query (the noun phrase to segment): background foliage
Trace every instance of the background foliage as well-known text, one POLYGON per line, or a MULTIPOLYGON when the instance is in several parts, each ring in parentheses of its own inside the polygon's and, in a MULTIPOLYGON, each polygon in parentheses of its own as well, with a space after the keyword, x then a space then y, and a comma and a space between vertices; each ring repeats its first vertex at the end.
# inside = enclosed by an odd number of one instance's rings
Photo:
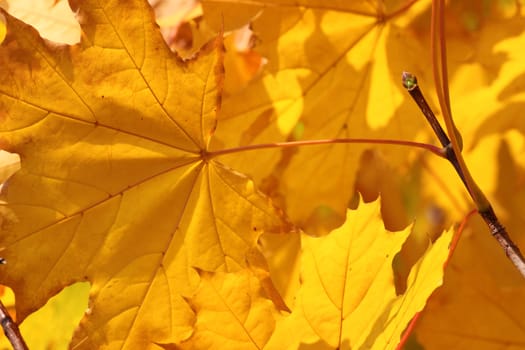
MULTIPOLYGON (((213 152, 270 142, 346 137, 407 140, 438 144, 399 81, 403 69, 415 73, 427 98, 435 105, 428 55, 430 1, 238 1, 152 1, 163 38, 154 23, 154 14, 144 1, 70 1, 78 19, 63 0, 55 8, 45 3, 46 12, 18 1, 2 3, 8 12, 38 27, 40 34, 6 14, 7 37, 0 48, 2 85, 0 89, 1 148, 20 154, 21 168, 3 189, 1 246, 9 264, 2 267, 1 281, 15 290, 17 317, 32 348, 63 348, 79 318, 83 318, 71 341, 74 348, 261 348, 395 348, 406 325, 440 283, 445 259, 452 228, 473 208, 456 174, 446 162, 415 148, 362 144, 314 146, 239 152, 213 157, 213 152), (31 318, 39 318, 56 329, 41 333, 31 318), (90 283, 76 284, 45 306, 47 299, 78 280, 90 283), (71 46, 62 46, 40 40, 39 35, 71 46), (225 32, 224 44, 214 39, 220 30, 225 32), (182 58, 173 55, 164 42, 182 58)), ((463 137, 466 162, 512 236, 523 247, 525 170, 523 108, 524 11, 519 1, 448 1, 446 12, 452 110, 463 137)), ((478 217, 471 217, 444 275, 444 285, 432 294, 407 348, 492 349, 525 347, 522 300, 525 286, 478 217)), ((3 180, 17 167, 11 159, 5 161, 3 180)))

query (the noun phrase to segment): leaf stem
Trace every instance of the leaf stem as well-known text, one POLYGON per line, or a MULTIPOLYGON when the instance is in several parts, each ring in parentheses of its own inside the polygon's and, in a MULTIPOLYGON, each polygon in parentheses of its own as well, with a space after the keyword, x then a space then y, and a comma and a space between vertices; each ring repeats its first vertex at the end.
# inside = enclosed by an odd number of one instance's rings
POLYGON ((9 314, 7 310, 0 300, 0 322, 6 336, 12 345, 14 350, 27 350, 28 348, 21 334, 17 325, 13 320, 9 314))
POLYGON ((457 229, 456 233, 454 235, 449 248, 449 254, 446 261, 445 262, 443 267, 444 269, 447 267, 451 260, 452 256, 456 249, 460 239, 465 227, 472 216, 477 213, 477 209, 473 209, 465 216, 457 229))
POLYGON ((461 154, 461 147, 459 137, 459 133, 454 124, 452 117, 449 98, 448 83, 448 73, 446 59, 446 46, 444 28, 444 12, 442 0, 435 0, 432 2, 431 29, 431 54, 434 79, 439 102, 443 115, 447 132, 451 142, 451 146, 457 159, 460 173, 464 180, 467 189, 479 211, 481 211, 489 207, 490 205, 487 199, 473 179, 469 171, 461 154))
POLYGON ((275 148, 287 148, 333 144, 384 144, 420 148, 431 152, 440 157, 445 158, 445 155, 442 149, 436 146, 428 144, 410 141, 397 140, 356 138, 336 138, 332 139, 328 139, 306 140, 298 141, 280 142, 249 145, 214 151, 207 151, 205 155, 208 159, 223 155, 241 152, 256 150, 275 148))

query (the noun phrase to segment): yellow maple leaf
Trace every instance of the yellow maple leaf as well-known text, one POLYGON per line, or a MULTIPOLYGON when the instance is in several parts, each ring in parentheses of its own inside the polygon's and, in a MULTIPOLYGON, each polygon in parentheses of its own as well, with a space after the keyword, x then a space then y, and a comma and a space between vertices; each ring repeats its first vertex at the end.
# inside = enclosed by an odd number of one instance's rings
POLYGON ((275 319, 277 315, 277 311, 271 301, 267 298, 258 280, 248 270, 242 270, 236 273, 219 273, 215 274, 203 273, 200 285, 195 294, 189 301, 196 313, 195 331, 192 337, 186 342, 181 344, 181 349, 263 349, 271 336, 275 326, 275 319))
POLYGON ((302 240, 303 253, 302 258, 301 287, 291 315, 278 320, 276 331, 266 349, 297 348, 300 343, 314 344, 320 349, 350 348, 355 349, 395 349, 406 326, 413 316, 424 307, 426 300, 436 287, 441 285, 443 273, 443 265, 448 255, 448 245, 452 236, 452 229, 443 235, 426 253, 413 268, 407 282, 408 287, 403 295, 397 295, 392 270, 392 261, 411 231, 411 227, 399 232, 389 232, 384 229, 379 212, 379 200, 369 204, 363 204, 355 211, 348 211, 347 219, 344 225, 325 237, 317 238, 303 235, 302 240))
MULTIPOLYGON (((0 48, 0 121, 0 146, 21 155, 23 168, 3 189, 0 244, 9 265, 1 267, 0 281, 12 285, 18 296, 17 309, 22 319, 66 285, 83 279, 92 283, 89 311, 72 343, 78 348, 221 347, 280 349, 306 345, 318 348, 350 347, 395 347, 407 322, 441 281, 441 267, 450 233, 438 241, 414 268, 402 297, 395 294, 392 261, 409 232, 385 233, 379 218, 378 202, 350 213, 345 210, 353 193, 359 157, 365 147, 333 145, 317 148, 263 153, 230 155, 227 164, 252 174, 268 193, 280 200, 292 217, 310 232, 326 233, 347 219, 344 226, 321 239, 302 236, 302 261, 297 260, 299 236, 264 236, 260 241, 270 262, 266 264, 256 245, 261 233, 282 229, 287 223, 248 178, 210 158, 207 151, 271 141, 334 137, 363 137, 408 139, 426 138, 429 130, 398 82, 400 71, 409 68, 428 83, 424 40, 418 40, 430 1, 406 2, 399 0, 338 2, 277 0, 241 2, 203 1, 211 27, 237 28, 251 20, 259 51, 268 62, 262 75, 246 88, 238 85, 226 99, 218 135, 212 137, 223 76, 221 42, 207 45, 196 58, 185 62, 165 48, 145 2, 116 0, 101 4, 95 1, 72 1, 82 23, 83 39, 78 46, 61 46, 42 42, 33 30, 8 16, 8 36, 0 48), (277 313, 291 306, 290 316, 277 313), (293 278, 300 267, 302 280, 293 278), (285 242, 282 252, 274 247, 285 242)), ((483 29, 484 42, 470 51, 459 48, 472 37, 454 34, 452 93, 462 98, 453 104, 465 140, 465 156, 508 227, 518 231, 524 226, 521 217, 523 164, 514 163, 524 151, 523 137, 507 130, 522 127, 516 120, 522 104, 522 61, 523 34, 523 19, 519 17, 491 22, 483 29), (499 159, 499 178, 495 168, 487 169, 487 159, 499 159)), ((456 328, 467 324, 470 332, 459 339, 470 347, 482 346, 476 339, 495 321, 515 344, 521 343, 511 301, 495 305, 482 328, 475 322, 487 299, 482 290, 460 285, 466 275, 474 287, 481 280, 494 295, 519 299, 524 289, 497 248, 478 224, 466 236, 452 265, 448 285, 438 297, 423 322, 419 338, 437 347, 449 347, 458 337, 448 337, 456 328), (444 328, 435 325, 455 317, 453 310, 462 310, 462 318, 444 328), (472 264, 481 253, 484 259, 479 265, 472 264), (436 340, 433 330, 447 335, 436 340), (509 310, 502 318, 497 309, 509 310), (456 287, 460 297, 453 300, 456 287)), ((447 219, 463 217, 470 203, 457 176, 440 161, 432 162, 428 172, 438 174, 432 181, 425 177, 420 195, 444 212, 447 219)), ((397 200, 384 202, 383 212, 391 225, 405 226, 402 191, 394 178, 375 182, 397 200)), ((386 173, 407 159, 407 151, 381 149, 390 161, 386 173)), ((357 184, 375 196, 372 181, 357 184)), ((362 171, 377 165, 364 159, 362 171)), ((477 29, 476 21, 468 17, 468 24, 477 29)))
POLYGON ((410 228, 402 232, 388 232, 382 226, 379 214, 379 201, 369 204, 364 204, 355 211, 349 212, 346 224, 323 238, 302 237, 303 254, 302 259, 301 287, 290 315, 279 314, 276 308, 268 299, 259 280, 254 277, 245 269, 236 273, 202 273, 201 284, 189 302, 196 314, 195 332, 189 340, 178 344, 161 344, 166 349, 294 349, 311 343, 317 349, 352 348, 395 349, 407 324, 416 312, 422 309, 428 296, 441 284, 443 272, 442 267, 448 256, 448 245, 452 235, 451 230, 434 244, 416 265, 408 280, 408 287, 404 295, 397 295, 393 281, 392 260, 409 234, 410 228))
MULTIPOLYGON (((71 336, 76 328, 86 309, 89 290, 90 288, 89 283, 81 282, 65 288, 57 295, 52 298, 41 308, 36 312, 27 317, 20 326, 20 331, 29 349, 66 349, 71 339, 71 336)), ((1 338, 0 343, 0 349, 10 349, 11 347, 6 338, 1 338)), ((2 302, 6 302, 5 296, 2 296, 2 302)))
MULTIPOLYGON (((520 180, 523 176, 522 171, 506 172, 506 177, 496 181, 495 172, 496 166, 489 166, 499 143, 492 140, 481 148, 476 146, 488 135, 511 129, 523 130, 521 114, 522 107, 523 67, 522 61, 524 44, 522 35, 523 19, 519 12, 512 12, 512 18, 484 18, 499 4, 466 1, 450 3, 447 21, 453 28, 447 32, 450 38, 452 108, 455 113, 457 123, 464 136, 466 157, 476 177, 493 202, 510 232, 519 233, 524 229, 519 210, 522 206, 520 180), (475 7, 478 12, 470 11, 451 14, 455 7, 475 7), (501 180, 510 187, 498 185, 501 180), (497 191, 506 188, 505 194, 497 191)), ((251 95, 268 96, 274 103, 273 110, 255 99, 252 108, 232 102, 231 111, 226 115, 238 131, 246 120, 253 127, 239 137, 239 143, 250 142, 258 138, 271 140, 285 130, 276 120, 287 113, 293 115, 309 113, 303 105, 310 95, 293 97, 290 93, 297 92, 295 85, 286 84, 286 74, 295 77, 293 69, 305 74, 293 84, 308 82, 310 62, 287 66, 285 70, 279 71, 281 62, 306 59, 294 56, 293 50, 299 51, 292 34, 296 27, 307 27, 311 2, 299 2, 299 10, 294 12, 295 4, 285 1, 265 2, 273 15, 284 8, 281 14, 272 17, 266 23, 274 24, 258 27, 263 43, 262 48, 267 56, 273 59, 275 66, 268 68, 273 73, 282 73, 283 81, 275 83, 278 74, 267 75, 252 93, 245 92, 242 98, 248 102, 251 95), (289 34, 289 41, 281 41, 281 37, 289 34), (264 131, 261 127, 269 126, 275 130, 264 131), (273 96, 285 97, 277 101, 273 96), (291 12, 297 16, 285 17, 291 12), (280 106, 293 106, 286 110, 280 106), (281 57, 280 52, 288 53, 281 57)), ((333 161, 325 154, 316 150, 311 152, 300 151, 309 155, 302 158, 297 157, 296 167, 291 170, 290 161, 292 151, 284 155, 277 167, 278 172, 275 181, 269 183, 269 194, 283 186, 283 175, 290 174, 290 186, 284 189, 284 202, 294 218, 298 218, 303 226, 312 227, 312 216, 294 214, 288 194, 300 196, 298 210, 308 211, 305 205, 311 198, 303 190, 316 187, 329 194, 325 179, 332 178, 335 172, 343 173, 342 178, 346 180, 352 171, 345 172, 340 169, 347 165, 348 158, 342 160, 321 176, 318 169, 333 161)), ((470 210, 471 204, 457 175, 442 160, 426 160, 423 172, 431 170, 433 178, 424 177, 419 186, 423 187, 420 193, 431 203, 426 214, 433 217, 434 225, 461 218, 470 210)), ((520 279, 514 271, 508 269, 508 263, 495 243, 488 238, 481 246, 473 245, 469 248, 478 253, 458 265, 475 275, 482 271, 483 281, 490 281, 492 290, 501 279, 508 279, 517 284, 520 279), (480 256, 494 256, 494 260, 482 258, 484 264, 473 264, 480 256)), ((330 122, 325 118, 342 99, 334 99, 328 103, 319 103, 320 107, 314 115, 318 118, 309 124, 298 124, 291 136, 296 139, 319 137, 317 131, 330 128, 330 122), (306 133, 311 126, 314 133, 306 133)), ((483 303, 473 302, 462 308, 462 320, 477 320, 478 314, 468 310, 483 308, 483 303)), ((416 24, 410 28, 419 36, 427 36, 428 21, 416 19, 416 24)), ((402 131, 393 129, 376 135, 405 138, 402 131)), ((446 323, 448 318, 458 318, 452 312, 440 315, 436 322, 446 323)), ((460 305, 466 305, 467 297, 450 303, 449 311, 460 305)), ((316 91, 312 104, 322 101, 323 88, 316 91)), ((487 235, 486 227, 478 226, 472 235, 487 235)), ((519 150, 515 155, 523 154, 523 147, 512 136, 512 142, 519 150)), ((416 50, 406 50, 424 62, 429 62, 416 50)), ((422 77, 427 95, 431 85, 427 75, 422 77)), ((409 122, 417 120, 418 111, 411 111, 409 122)), ((454 286, 452 285, 444 299, 454 297, 454 286)), ((331 21, 320 22, 319 29, 324 33, 330 33, 322 27, 331 21)), ((308 36, 304 35, 298 42, 308 42, 308 36)), ((342 5, 336 3, 331 9, 340 10, 342 5)), ((345 186, 340 183, 337 189, 339 195, 345 186)), ((484 330, 469 333, 483 336, 484 330)), ((413 67, 413 62, 406 61, 406 67, 413 67)), ((256 18, 253 25, 256 30, 258 21, 263 21, 256 18)), ((367 135, 366 131, 359 130, 358 135, 367 135)), ((521 292, 517 291, 508 295, 519 296, 521 292)), ((336 92, 329 90, 332 96, 339 96, 336 92)), ((322 214, 326 207, 322 206, 318 212, 322 214)), ((329 57, 329 50, 320 50, 329 57)), ((501 170, 508 168, 503 164, 499 164, 501 170)), ((470 243, 467 238, 464 246, 470 243)), ((310 202, 318 204, 317 199, 310 202)))
POLYGON ((71 2, 81 21, 83 35, 80 45, 60 46, 44 42, 32 28, 6 14, 8 34, 0 49, 1 76, 3 83, 0 89, 1 147, 19 154, 22 160, 22 169, 11 178, 4 194, 1 241, 2 255, 8 262, 0 281, 12 287, 17 297, 16 309, 21 321, 63 287, 77 281, 91 281, 90 310, 74 337, 72 345, 77 348, 147 348, 155 342, 184 339, 191 335, 194 314, 181 296, 191 294, 200 281, 193 267, 208 271, 234 271, 246 265, 244 254, 255 246, 258 237, 263 231, 281 230, 287 223, 248 178, 207 157, 208 144, 216 123, 215 116, 220 93, 221 42, 208 44, 194 60, 182 61, 166 47, 147 3, 137 0, 100 3, 96 1, 71 2))
MULTIPOLYGON (((408 67, 430 81, 425 62, 427 48, 416 37, 410 25, 429 5, 430 1, 422 1, 410 6, 398 1, 356 1, 325 4, 317 1, 254 1, 249 2, 203 1, 204 17, 212 23, 218 23, 217 14, 222 13, 237 18, 224 26, 234 26, 239 17, 253 18, 251 26, 259 41, 256 49, 268 62, 260 79, 255 80, 248 88, 235 95, 225 98, 219 127, 216 142, 221 146, 234 146, 283 140, 299 140, 352 137, 401 139, 412 140, 428 133, 423 118, 413 118, 418 112, 399 82, 401 72, 408 67)), ((251 174, 266 192, 279 199, 290 217, 309 232, 322 234, 343 223, 347 204, 353 194, 353 187, 360 154, 367 145, 327 145, 320 148, 304 148, 297 151, 268 152, 262 155, 265 167, 247 161, 248 155, 239 154, 229 159, 228 164, 251 174)), ((389 158, 406 160, 406 149, 388 150, 389 158)))

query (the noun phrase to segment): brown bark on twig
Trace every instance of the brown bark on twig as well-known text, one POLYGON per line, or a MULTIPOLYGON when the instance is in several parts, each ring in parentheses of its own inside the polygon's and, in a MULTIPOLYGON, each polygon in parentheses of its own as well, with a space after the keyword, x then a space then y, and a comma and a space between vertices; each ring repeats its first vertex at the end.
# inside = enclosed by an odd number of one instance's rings
MULTIPOLYGON (((427 103, 417 83, 417 78, 408 72, 404 72, 402 78, 403 84, 411 96, 418 105, 441 143, 443 147, 444 154, 447 159, 451 163, 465 185, 474 201, 474 196, 470 191, 456 156, 451 146, 451 142, 427 103)), ((484 220, 488 227, 492 236, 496 239, 503 249, 506 255, 511 261, 524 278, 525 276, 525 259, 519 249, 509 236, 505 228, 500 223, 492 207, 489 204, 488 208, 479 209, 478 212, 484 220)))
POLYGON ((29 350, 20 332, 17 324, 13 320, 9 314, 6 308, 0 300, 0 322, 6 336, 12 345, 14 350, 29 350))
POLYGON ((505 228, 500 224, 498 219, 494 212, 492 207, 489 207, 488 210, 483 211, 479 211, 480 216, 482 217, 489 228, 492 235, 498 242, 504 250, 506 255, 513 263, 520 273, 525 277, 525 259, 519 249, 512 240, 509 236, 505 228))

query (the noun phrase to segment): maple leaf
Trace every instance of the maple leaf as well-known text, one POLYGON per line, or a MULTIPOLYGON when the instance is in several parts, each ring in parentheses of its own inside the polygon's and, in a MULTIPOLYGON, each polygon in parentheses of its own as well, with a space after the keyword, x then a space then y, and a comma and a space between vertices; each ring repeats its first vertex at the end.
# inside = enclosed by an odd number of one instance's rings
MULTIPOLYGON (((412 140, 428 132, 421 118, 411 118, 418 112, 399 84, 399 75, 408 66, 424 78, 429 76, 425 66, 426 46, 416 39, 409 25, 431 2, 423 1, 413 6, 405 6, 398 1, 376 2, 363 1, 327 4, 316 1, 252 1, 247 4, 228 1, 202 1, 205 18, 212 23, 218 23, 217 14, 224 13, 226 18, 236 18, 225 24, 226 28, 236 25, 240 17, 254 16, 251 26, 259 41, 255 49, 268 60, 261 77, 240 93, 225 98, 216 143, 224 147, 283 140, 299 140, 353 137, 388 138, 412 140)), ((291 218, 310 233, 326 233, 344 221, 346 207, 351 197, 360 155, 367 146, 352 144, 264 153, 264 168, 246 161, 248 155, 239 154, 228 159, 228 164, 251 174, 266 192, 279 199, 291 218)), ((389 150, 388 158, 406 161, 406 150, 389 150)))
MULTIPOLYGON (((3 84, 0 90, 0 146, 21 155, 23 169, 10 180, 3 193, 1 245, 9 262, 0 275, 17 293, 17 308, 22 319, 66 285, 83 279, 92 282, 90 309, 72 343, 80 348, 212 347, 227 344, 237 347, 274 349, 312 345, 319 349, 358 344, 395 347, 401 331, 440 281, 449 232, 416 264, 404 295, 396 297, 391 266, 396 254, 409 231, 396 234, 391 246, 363 252, 350 265, 374 265, 370 256, 385 251, 379 271, 369 268, 361 275, 367 283, 354 285, 356 270, 343 273, 345 263, 333 266, 329 260, 354 255, 356 247, 389 242, 378 218, 378 203, 347 214, 357 172, 357 188, 372 199, 382 192, 384 224, 401 227, 415 214, 405 207, 406 185, 390 174, 408 158, 406 150, 375 149, 359 159, 364 147, 334 145, 296 151, 270 151, 256 155, 238 153, 220 158, 234 168, 250 173, 309 232, 326 233, 347 219, 345 226, 320 239, 297 235, 260 235, 288 225, 247 178, 211 158, 209 151, 270 141, 334 137, 426 139, 429 130, 398 82, 400 71, 409 68, 428 86, 426 46, 429 1, 366 1, 338 2, 273 0, 243 2, 203 1, 210 27, 238 28, 251 20, 257 44, 255 58, 266 57, 263 74, 244 89, 247 80, 236 81, 225 101, 218 134, 214 134, 216 109, 222 88, 222 42, 209 43, 195 58, 185 62, 165 48, 146 3, 136 1, 76 2, 83 33, 82 43, 69 47, 43 42, 30 28, 7 16, 9 36, 0 48, 3 84), (354 231, 369 209, 375 217, 360 237, 354 231), (382 290, 380 301, 369 299, 374 290, 382 290), (299 236, 304 250, 299 261, 299 236), (278 313, 291 307, 290 316, 278 313), (262 246, 269 264, 259 254, 262 246), (369 327, 355 335, 362 324, 369 327), (346 319, 340 312, 350 310, 346 319)), ((449 3, 453 109, 465 141, 465 157, 511 233, 522 230, 523 137, 510 130, 524 131, 518 119, 522 109, 522 17, 485 18, 488 4, 468 1, 449 3), (487 166, 489 159, 499 159, 499 169, 487 166), (475 16, 461 12, 475 6, 475 16)), ((462 240, 442 291, 435 295, 417 333, 427 347, 448 347, 459 342, 469 348, 491 347, 479 340, 484 334, 497 341, 502 335, 521 345, 519 314, 513 303, 523 295, 523 283, 479 223, 475 221, 462 240), (474 310, 490 310, 488 320, 474 310), (476 287, 480 280, 486 285, 486 291, 476 287), (506 298, 486 304, 489 297, 506 298)), ((408 201, 440 209, 446 226, 464 215, 471 207, 459 178, 441 162, 421 157, 412 170, 424 174, 408 201)), ((420 239, 426 247, 428 232, 419 226, 420 239)))
POLYGON ((369 348, 396 349, 401 334, 413 315, 423 307, 428 296, 441 284, 443 273, 442 266, 448 256, 448 245, 452 236, 452 230, 447 233, 430 248, 425 256, 416 265, 408 280, 408 288, 405 294, 397 296, 393 281, 392 260, 410 233, 410 227, 401 232, 389 232, 384 229, 379 213, 379 200, 369 204, 363 204, 355 211, 349 211, 346 223, 326 237, 318 238, 302 235, 302 261, 301 286, 290 315, 278 314, 275 305, 269 302, 259 280, 245 270, 233 273, 202 274, 201 285, 190 302, 197 315, 195 332, 189 340, 180 344, 163 344, 166 349, 234 348, 239 349, 295 349, 302 345, 315 343, 316 348, 369 348), (217 323, 217 319, 226 320, 222 323, 217 323))
POLYGON ((258 280, 247 270, 242 270, 236 273, 218 273, 214 275, 207 273, 202 274, 201 284, 190 302, 197 315, 195 326, 195 332, 189 340, 181 345, 181 349, 263 349, 271 336, 275 326, 275 319, 278 315, 275 307, 265 294, 263 289, 258 280), (217 319, 224 320, 218 323, 217 319))
POLYGON ((283 230, 287 223, 266 198, 259 193, 249 179, 206 156, 208 144, 216 123, 215 116, 221 88, 221 41, 206 45, 195 60, 182 61, 167 48, 154 22, 153 14, 146 2, 136 0, 99 3, 95 1, 71 2, 80 19, 83 35, 80 45, 62 46, 43 41, 32 28, 6 14, 8 34, 0 49, 1 78, 5 82, 0 89, 1 148, 20 154, 23 168, 11 178, 3 194, 9 205, 3 207, 1 246, 10 266, 2 270, 1 281, 13 288, 17 297, 16 309, 21 321, 63 287, 77 281, 91 281, 90 310, 75 335, 71 346, 78 348, 146 348, 156 341, 178 340, 191 336, 194 314, 181 296, 191 294, 200 281, 193 267, 206 271, 234 271, 246 265, 245 253, 254 247, 261 232, 283 230))
POLYGON ((392 261, 411 232, 410 227, 400 232, 389 232, 384 229, 379 212, 379 201, 360 205, 356 211, 348 211, 347 219, 344 225, 332 232, 328 236, 319 238, 302 235, 302 258, 301 285, 297 299, 290 316, 278 319, 275 333, 268 345, 268 349, 285 348, 289 349, 298 348, 299 343, 316 344, 320 349, 323 343, 330 348, 367 348, 394 349, 399 342, 400 337, 406 326, 415 313, 423 308, 427 298, 442 282, 443 271, 442 266, 448 255, 448 245, 452 236, 452 230, 443 235, 414 267, 408 279, 408 288, 404 294, 397 295, 393 280, 392 261))

